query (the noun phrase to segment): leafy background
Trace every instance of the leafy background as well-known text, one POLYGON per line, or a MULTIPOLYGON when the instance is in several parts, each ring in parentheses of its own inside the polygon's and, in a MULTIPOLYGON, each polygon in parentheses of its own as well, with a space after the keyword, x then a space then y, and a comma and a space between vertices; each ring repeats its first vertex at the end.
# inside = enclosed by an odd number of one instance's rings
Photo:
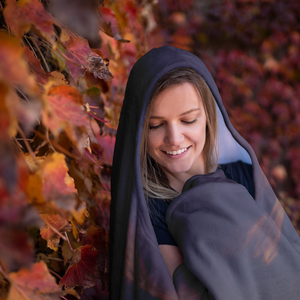
POLYGON ((131 0, 41 0, 0 0, 0 242, 0 300, 41 299, 108 299, 108 268, 110 180, 114 142, 128 74, 134 62, 151 48, 167 44, 191 51, 205 62, 216 81, 233 124, 253 147, 264 171, 298 232, 300 228, 300 153, 299 149, 300 139, 300 2, 296 0, 187 0, 183 1, 131 0))

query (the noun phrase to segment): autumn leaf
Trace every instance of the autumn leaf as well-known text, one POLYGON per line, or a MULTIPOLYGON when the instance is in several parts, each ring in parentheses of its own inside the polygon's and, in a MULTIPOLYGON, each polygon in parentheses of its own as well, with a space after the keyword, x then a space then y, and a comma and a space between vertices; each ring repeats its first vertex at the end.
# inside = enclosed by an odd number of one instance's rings
POLYGON ((93 127, 94 133, 100 147, 93 147, 93 149, 99 156, 99 160, 103 163, 107 165, 112 165, 113 156, 115 143, 116 138, 115 136, 107 135, 102 135, 98 134, 95 129, 95 125, 93 125, 93 127))
MULTIPOLYGON (((68 168, 65 161, 65 156, 62 154, 54 153, 44 159, 40 164, 40 169, 33 174, 29 175, 27 189, 27 193, 31 203, 37 208, 40 213, 44 214, 46 213, 52 215, 61 211, 66 214, 67 218, 73 216, 77 223, 82 224, 87 214, 85 203, 80 201, 77 196, 77 191, 75 188, 74 180, 68 173, 68 168)), ((49 240, 53 232, 52 232, 50 227, 48 231, 52 233, 45 238, 49 240)), ((53 225, 56 229, 60 230, 61 226, 53 225)), ((69 221, 59 219, 65 224, 69 221)), ((58 223, 58 219, 53 220, 54 224, 58 223)), ((53 243, 57 242, 58 238, 57 236, 56 239, 53 243)), ((51 223, 48 219, 48 224, 51 223)))
POLYGON ((42 260, 41 262, 34 264, 31 269, 21 269, 18 273, 9 273, 9 280, 12 286, 11 287, 8 298, 7 300, 57 300, 61 296, 65 294, 58 286, 55 281, 54 277, 51 276, 45 263, 42 260))
POLYGON ((55 251, 59 250, 58 249, 58 245, 60 241, 60 237, 57 232, 64 233, 62 232, 71 231, 72 229, 72 225, 63 217, 59 214, 43 214, 39 215, 44 222, 44 224, 40 229, 41 236, 46 240, 47 240, 47 246, 55 251))
POLYGON ((52 201, 56 203, 58 206, 66 211, 72 211, 75 207, 75 195, 78 191, 75 189, 74 180, 68 175, 68 168, 65 161, 65 155, 57 153, 53 153, 44 159, 41 164, 39 170, 35 173, 29 176, 29 181, 27 189, 27 192, 32 202, 32 203, 41 204, 52 201))
POLYGON ((46 74, 44 70, 42 69, 40 60, 34 56, 33 52, 27 47, 24 47, 24 57, 29 66, 30 71, 32 72, 36 80, 39 84, 43 85, 47 83, 49 79, 49 74, 46 74))
POLYGON ((82 245, 92 245, 97 249, 95 250, 101 251, 104 249, 103 248, 107 247, 108 243, 108 237, 105 230, 99 227, 92 225, 87 231, 87 232, 83 237, 81 241, 82 245))
POLYGON ((99 10, 100 14, 102 18, 102 24, 101 26, 103 31, 108 35, 112 37, 117 41, 126 42, 130 42, 127 40, 125 40, 119 30, 118 25, 114 11, 109 8, 102 6, 101 6, 99 10))
POLYGON ((35 82, 33 77, 29 75, 27 64, 23 58, 23 54, 24 50, 19 40, 10 36, 6 33, 0 31, 0 45, 1 43, 0 52, 0 62, 1 60, 0 69, 0 80, 1 80, 10 84, 22 85, 22 87, 28 91, 34 91, 36 87, 35 82))
POLYGON ((80 286, 85 289, 95 286, 96 280, 99 276, 98 268, 97 263, 97 259, 98 251, 91 245, 88 245, 77 248, 79 249, 74 250, 73 257, 69 267, 66 272, 59 284, 60 286, 64 286, 67 288, 73 288, 76 286, 80 286))
POLYGON ((106 80, 110 80, 113 78, 112 74, 108 71, 107 65, 100 56, 91 50, 89 46, 87 41, 81 37, 77 37, 70 42, 65 42, 66 48, 66 56, 70 59, 66 63, 69 68, 72 75, 77 83, 78 79, 84 75, 86 71, 90 72, 97 78, 106 80))
POLYGON ((0 262, 4 265, 11 271, 15 271, 20 269, 22 267, 30 267, 32 263, 34 255, 34 250, 32 241, 29 239, 28 235, 23 228, 13 228, 12 226, 9 228, 5 228, 2 223, 0 230, 0 241, 1 239, 0 248, 0 262))
POLYGON ((61 72, 57 71, 53 71, 52 73, 51 71, 51 75, 50 78, 52 86, 68 85, 66 84, 68 83, 65 77, 61 72))
POLYGON ((71 141, 78 146, 79 151, 83 151, 85 141, 87 137, 87 129, 90 123, 88 116, 84 111, 84 108, 81 95, 77 89, 66 85, 62 85, 51 88, 48 93, 45 102, 45 107, 42 112, 43 118, 43 122, 53 133, 56 137, 63 129, 71 141))
MULTIPOLYGON (((35 210, 29 206, 28 200, 25 193, 26 191, 26 186, 28 182, 28 174, 27 167, 24 160, 21 156, 14 156, 12 153, 11 158, 6 152, 2 152, 3 150, 3 142, 0 146, 0 152, 1 156, 6 157, 8 164, 6 165, 1 163, 0 167, 8 168, 7 173, 8 173, 6 179, 0 171, 0 223, 3 227, 6 224, 11 224, 18 223, 22 226, 26 226, 32 222, 36 225, 37 216, 35 210)), ((12 148, 8 148, 3 151, 12 151, 12 148)))
POLYGON ((21 37, 25 33, 29 31, 33 24, 53 45, 55 41, 55 37, 52 22, 53 24, 54 19, 44 8, 41 2, 37 0, 22 0, 18 1, 12 0, 6 0, 6 5, 4 9, 4 16, 6 21, 8 25, 12 31, 17 37, 21 37))
MULTIPOLYGON (((7 140, 16 135, 18 125, 16 116, 13 113, 9 108, 7 104, 8 104, 8 99, 10 92, 10 90, 8 86, 0 81, 0 134, 0 138, 3 140, 7 140)), ((16 98, 12 97, 11 102, 19 101, 16 98)))

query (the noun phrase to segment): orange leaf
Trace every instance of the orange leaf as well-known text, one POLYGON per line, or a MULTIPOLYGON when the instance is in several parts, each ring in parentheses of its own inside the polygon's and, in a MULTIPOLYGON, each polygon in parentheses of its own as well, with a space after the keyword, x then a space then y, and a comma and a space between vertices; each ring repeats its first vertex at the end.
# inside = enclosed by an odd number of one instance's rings
POLYGON ((21 37, 25 33, 29 31, 32 24, 35 25, 38 30, 53 44, 55 43, 54 32, 52 22, 53 22, 53 18, 44 8, 40 1, 36 0, 22 0, 18 1, 12 0, 6 0, 6 6, 4 9, 4 16, 6 21, 8 25, 12 31, 17 37, 21 37))
POLYGON ((18 99, 15 98, 17 97, 12 97, 11 92, 11 91, 7 85, 0 82, 0 138, 3 140, 8 140, 12 137, 16 135, 17 131, 18 124, 17 119, 13 114, 13 112, 9 109, 8 104, 10 104, 10 106, 14 106, 14 104, 18 104, 18 99))
POLYGON ((7 300, 56 300, 65 293, 57 286, 54 278, 50 274, 46 265, 42 260, 41 262, 34 264, 30 270, 26 269, 21 269, 18 273, 9 273, 9 279, 12 285, 9 295, 7 300))
POLYGON ((47 99, 47 103, 48 107, 43 111, 43 121, 46 126, 51 129, 54 135, 58 135, 64 129, 68 128, 68 135, 70 139, 76 143, 76 135, 74 126, 78 126, 89 127, 89 119, 87 115, 83 110, 83 104, 81 95, 77 89, 66 85, 62 85, 51 88, 48 94, 47 99))
POLYGON ((65 155, 57 153, 53 153, 52 155, 48 156, 42 164, 41 168, 43 169, 43 174, 42 178, 43 184, 43 195, 49 200, 54 199, 57 194, 67 195, 70 194, 77 193, 77 189, 76 191, 74 181, 68 174, 68 168, 65 161, 65 155))
POLYGON ((66 272, 59 284, 60 286, 64 286, 67 288, 73 288, 76 286, 80 286, 85 289, 92 287, 96 285, 96 279, 99 278, 99 275, 97 263, 97 257, 98 251, 94 247, 90 245, 86 245, 78 248, 74 251, 72 260, 69 267, 66 272))
POLYGON ((26 63, 22 56, 24 49, 16 38, 11 37, 6 33, 0 31, 0 45, 1 43, 0 52, 0 62, 1 60, 0 69, 0 80, 1 80, 10 84, 12 83, 14 84, 21 85, 28 90, 34 90, 35 86, 35 82, 32 76, 30 76, 26 63))
POLYGON ((71 231, 72 229, 72 225, 64 218, 61 215, 57 214, 42 214, 40 215, 41 219, 46 223, 40 228, 40 232, 43 239, 47 240, 47 246, 52 249, 56 251, 58 250, 58 245, 60 241, 60 237, 57 233, 57 231, 61 233, 67 231, 71 231), (55 232, 53 229, 54 227, 56 230, 55 232))

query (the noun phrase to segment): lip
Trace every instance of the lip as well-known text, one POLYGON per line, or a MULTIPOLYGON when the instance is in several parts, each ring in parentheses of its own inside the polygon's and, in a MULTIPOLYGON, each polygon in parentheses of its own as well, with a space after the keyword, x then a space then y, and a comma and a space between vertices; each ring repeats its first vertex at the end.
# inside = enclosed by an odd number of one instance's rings
POLYGON ((168 157, 174 159, 183 157, 189 150, 191 146, 187 146, 189 147, 185 147, 175 150, 170 150, 172 151, 176 151, 180 150, 185 149, 187 150, 179 154, 173 155, 175 154, 168 154, 166 151, 162 150, 163 153, 168 157))

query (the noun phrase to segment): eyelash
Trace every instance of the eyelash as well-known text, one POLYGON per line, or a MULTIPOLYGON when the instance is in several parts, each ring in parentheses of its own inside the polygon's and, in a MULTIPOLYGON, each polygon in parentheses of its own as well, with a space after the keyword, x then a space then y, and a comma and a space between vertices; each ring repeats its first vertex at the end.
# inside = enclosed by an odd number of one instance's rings
MULTIPOLYGON (((156 130, 154 129, 157 129, 163 125, 161 124, 160 124, 156 126, 151 126, 150 124, 149 129, 151 130, 152 129, 156 130)), ((195 119, 194 120, 189 122, 187 121, 182 121, 183 123, 188 124, 192 124, 196 122, 197 120, 197 118, 195 119)))
POLYGON ((194 120, 189 122, 187 121, 182 121, 183 123, 188 124, 192 124, 196 122, 197 120, 197 118, 195 119, 194 120))

